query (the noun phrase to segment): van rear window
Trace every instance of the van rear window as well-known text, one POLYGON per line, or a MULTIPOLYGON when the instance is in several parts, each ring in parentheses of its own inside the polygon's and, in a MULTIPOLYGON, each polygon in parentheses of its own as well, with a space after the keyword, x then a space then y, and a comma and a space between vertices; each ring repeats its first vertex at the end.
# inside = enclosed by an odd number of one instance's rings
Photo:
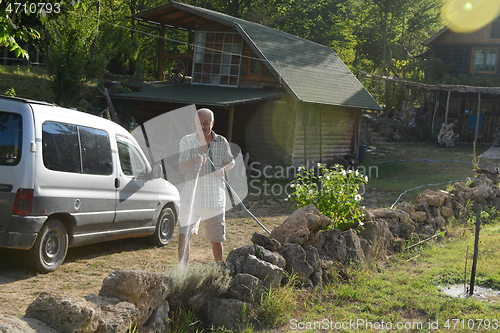
POLYGON ((68 124, 57 122, 45 122, 42 126, 42 134, 43 156, 44 165, 49 169, 57 171, 101 175, 110 175, 112 172, 112 162, 110 142, 108 133, 102 130, 68 124))
POLYGON ((9 165, 11 166, 16 165, 20 162, 22 149, 22 117, 20 114, 0 111, 0 165, 9 165))

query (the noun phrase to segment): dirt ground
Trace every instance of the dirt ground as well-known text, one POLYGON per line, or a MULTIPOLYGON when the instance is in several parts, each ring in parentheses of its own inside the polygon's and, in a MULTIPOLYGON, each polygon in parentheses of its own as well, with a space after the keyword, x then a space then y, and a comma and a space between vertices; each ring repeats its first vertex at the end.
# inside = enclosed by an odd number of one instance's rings
MULTIPOLYGON (((167 246, 160 248, 152 246, 147 240, 141 238, 120 240, 78 247, 69 249, 66 260, 58 270, 49 274, 40 274, 29 271, 24 267, 22 255, 17 251, 5 249, 0 249, 0 314, 20 317, 24 316, 26 309, 42 291, 50 292, 58 291, 71 296, 83 297, 93 293, 97 294, 101 287, 103 279, 116 270, 145 270, 153 272, 167 273, 178 264, 177 255, 177 232, 167 246)), ((250 238, 254 232, 267 233, 240 207, 227 212, 226 222, 227 226, 227 240, 224 244, 224 251, 225 257, 233 249, 246 245, 251 244, 250 238)), ((250 197, 245 200, 246 206, 259 220, 270 231, 282 223, 287 216, 292 212, 290 205, 281 198, 250 197)), ((199 235, 192 238, 190 264, 207 263, 213 260, 210 243, 202 235, 202 229, 199 235)))

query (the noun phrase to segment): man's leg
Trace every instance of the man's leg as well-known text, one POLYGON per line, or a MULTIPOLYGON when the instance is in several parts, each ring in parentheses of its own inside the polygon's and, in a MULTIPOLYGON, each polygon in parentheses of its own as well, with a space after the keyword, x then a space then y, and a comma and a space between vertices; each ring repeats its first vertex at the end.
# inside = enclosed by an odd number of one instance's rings
POLYGON ((190 235, 188 234, 179 234, 178 251, 179 264, 187 264, 188 260, 189 260, 190 250, 190 235))
POLYGON ((214 242, 212 241, 211 240, 214 259, 217 263, 217 261, 222 261, 223 259, 223 243, 221 242, 214 242))

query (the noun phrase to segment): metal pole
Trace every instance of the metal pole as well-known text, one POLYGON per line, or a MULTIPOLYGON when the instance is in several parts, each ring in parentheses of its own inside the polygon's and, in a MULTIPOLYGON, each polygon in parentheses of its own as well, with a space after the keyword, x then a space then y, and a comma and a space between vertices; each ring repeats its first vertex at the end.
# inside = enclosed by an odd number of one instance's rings
MULTIPOLYGON (((230 190, 235 196, 237 198, 241 205, 245 210, 270 236, 272 234, 245 206, 242 201, 238 195, 229 184, 225 178, 223 176, 222 179, 230 190)), ((215 170, 219 171, 219 170, 215 165, 208 155, 207 158, 215 169, 215 170)))
POLYGON ((476 229, 475 235, 474 252, 472 270, 471 269, 470 289, 469 293, 472 297, 474 290, 474 286, 476 271, 477 262, 478 254, 478 250, 479 238, 481 219, 481 210, 482 206, 480 204, 477 206, 477 210, 476 229))
POLYGON ((478 107, 476 115, 476 122, 475 135, 474 142, 476 148, 477 146, 477 140, 479 127, 479 123, 481 103, 481 92, 479 92, 478 95, 478 107))

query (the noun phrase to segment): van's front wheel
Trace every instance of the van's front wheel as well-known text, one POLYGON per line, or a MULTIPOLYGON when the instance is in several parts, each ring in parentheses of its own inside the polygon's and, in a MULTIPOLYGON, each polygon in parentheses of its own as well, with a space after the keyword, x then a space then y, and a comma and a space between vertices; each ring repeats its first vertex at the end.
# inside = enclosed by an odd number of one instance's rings
POLYGON ((154 234, 149 236, 149 240, 155 245, 159 246, 163 246, 167 245, 170 241, 173 235, 176 223, 176 216, 173 210, 169 207, 165 207, 161 212, 159 216, 154 234))
POLYGON ((65 226, 60 220, 53 219, 46 222, 42 228, 33 246, 26 254, 27 264, 33 269, 41 273, 47 273, 55 271, 64 261, 68 248, 68 235, 65 226))

